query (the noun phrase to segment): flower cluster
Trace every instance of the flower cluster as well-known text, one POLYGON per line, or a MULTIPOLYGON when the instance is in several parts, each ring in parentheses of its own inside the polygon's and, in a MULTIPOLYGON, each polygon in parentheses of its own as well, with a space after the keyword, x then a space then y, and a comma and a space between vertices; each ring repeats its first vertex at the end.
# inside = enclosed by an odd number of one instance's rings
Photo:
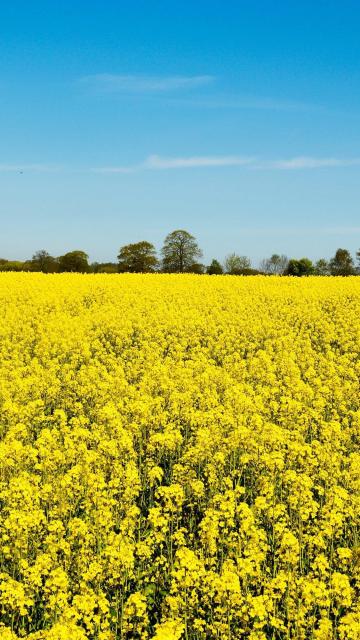
POLYGON ((58 275, 1 273, 0 278, 0 610, 1 640, 268 640, 360 640, 360 314, 360 279, 286 278, 173 275, 58 275))

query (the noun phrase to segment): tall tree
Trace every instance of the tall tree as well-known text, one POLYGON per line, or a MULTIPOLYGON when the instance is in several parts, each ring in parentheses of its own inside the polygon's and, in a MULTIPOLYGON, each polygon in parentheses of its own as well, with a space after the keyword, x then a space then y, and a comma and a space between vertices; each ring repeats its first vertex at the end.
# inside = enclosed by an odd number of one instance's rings
POLYGON ((315 264, 314 271, 315 275, 323 275, 321 276, 329 275, 330 271, 329 270, 329 264, 325 259, 321 258, 315 264))
POLYGON ((251 269, 251 263, 250 259, 246 256, 241 256, 234 253, 228 255, 225 259, 224 266, 226 273, 234 275, 241 274, 245 270, 251 269))
POLYGON ((336 252, 334 257, 330 261, 330 272, 332 275, 345 276, 351 275, 355 273, 355 269, 353 259, 348 250, 339 248, 336 252))
POLYGON ((357 266, 357 271, 359 274, 360 270, 360 248, 356 253, 356 257, 358 265, 357 266))
POLYGON ((206 270, 207 274, 212 275, 218 275, 223 274, 223 268, 221 264, 215 259, 213 259, 211 263, 207 268, 206 270))
POLYGON ((307 258, 301 258, 300 260, 292 259, 289 261, 286 272, 287 275, 298 276, 298 277, 312 275, 314 272, 314 268, 313 264, 311 260, 307 258))
POLYGON ((119 272, 131 272, 135 273, 142 272, 151 272, 155 270, 158 264, 155 247, 149 241, 139 241, 141 242, 125 245, 121 247, 118 256, 118 268, 119 272))
POLYGON ((266 259, 261 262, 261 270, 268 274, 275 275, 279 275, 283 274, 286 270, 289 261, 286 255, 273 254, 270 258, 266 259))
POLYGON ((88 261, 88 255, 84 252, 80 250, 74 250, 63 255, 58 258, 59 266, 59 270, 62 272, 78 272, 85 273, 89 271, 90 269, 88 261))
POLYGON ((33 271, 40 271, 46 273, 50 273, 55 272, 59 270, 59 265, 58 261, 45 250, 39 250, 33 255, 31 260, 29 263, 30 269, 33 271))
POLYGON ((177 272, 181 273, 189 271, 194 264, 197 263, 197 259, 202 256, 202 252, 199 247, 194 236, 184 230, 175 230, 166 236, 163 247, 161 251, 162 255, 162 266, 164 271, 169 272, 177 272))

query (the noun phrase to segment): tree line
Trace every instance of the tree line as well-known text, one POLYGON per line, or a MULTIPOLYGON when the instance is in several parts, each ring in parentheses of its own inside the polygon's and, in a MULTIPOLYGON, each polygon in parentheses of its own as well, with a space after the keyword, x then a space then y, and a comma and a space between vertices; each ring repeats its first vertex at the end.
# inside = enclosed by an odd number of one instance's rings
POLYGON ((154 272, 179 273, 246 275, 254 275, 258 274, 303 276, 314 275, 335 275, 344 276, 360 274, 360 249, 356 254, 356 263, 348 250, 339 248, 330 260, 320 259, 314 263, 308 258, 290 259, 284 255, 274 254, 270 257, 262 260, 258 269, 252 267, 250 258, 234 253, 227 255, 223 264, 215 258, 209 265, 205 265, 200 261, 203 255, 195 237, 185 230, 174 230, 166 236, 159 258, 153 244, 145 240, 121 246, 116 262, 90 263, 88 254, 81 250, 75 250, 58 257, 51 256, 46 250, 39 250, 30 259, 23 262, 0 259, 0 271, 31 271, 48 273, 65 272, 94 273, 150 273, 154 272))

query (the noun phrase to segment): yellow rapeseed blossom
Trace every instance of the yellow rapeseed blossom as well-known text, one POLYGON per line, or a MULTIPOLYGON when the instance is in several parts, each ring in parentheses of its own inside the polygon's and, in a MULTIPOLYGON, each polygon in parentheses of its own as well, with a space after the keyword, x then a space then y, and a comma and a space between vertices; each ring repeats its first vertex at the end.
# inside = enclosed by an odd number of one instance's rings
POLYGON ((0 282, 0 640, 360 640, 360 313, 360 278, 309 278, 167 275, 1 274, 0 282))

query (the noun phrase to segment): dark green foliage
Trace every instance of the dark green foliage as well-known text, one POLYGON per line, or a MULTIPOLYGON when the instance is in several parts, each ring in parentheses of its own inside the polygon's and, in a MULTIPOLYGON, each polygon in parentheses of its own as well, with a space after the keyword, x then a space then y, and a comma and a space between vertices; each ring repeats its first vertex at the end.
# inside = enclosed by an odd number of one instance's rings
POLYGON ((242 275, 246 276, 255 275, 259 275, 263 274, 263 272, 256 269, 250 267, 250 268, 235 269, 228 275, 242 275))
POLYGON ((28 269, 24 268, 25 264, 24 262, 18 261, 11 261, 3 259, 0 259, 0 271, 15 271, 19 272, 28 269))
POLYGON ((258 275, 256 274, 303 276, 313 275, 324 276, 346 276, 360 274, 360 248, 356 254, 357 265, 355 265, 353 258, 348 250, 339 248, 331 260, 319 259, 314 265, 309 258, 294 259, 288 260, 286 255, 275 254, 261 261, 259 269, 252 268, 250 258, 234 253, 227 255, 223 266, 216 258, 206 267, 197 260, 203 255, 195 238, 188 231, 179 229, 169 233, 166 237, 161 251, 162 259, 160 263, 157 257, 155 246, 146 240, 122 246, 117 257, 119 262, 93 263, 89 265, 88 256, 84 251, 75 250, 58 257, 53 256, 43 249, 36 252, 31 259, 23 261, 0 258, 0 271, 33 271, 46 273, 65 272, 98 273, 121 273, 126 272, 141 273, 161 271, 171 273, 188 273, 218 275, 225 273, 231 275, 258 275))
POLYGON ((236 275, 238 275, 244 271, 244 270, 251 269, 251 263, 250 259, 246 256, 241 256, 233 253, 228 255, 225 259, 224 265, 226 273, 236 275))
POLYGON ((330 271, 329 264, 325 259, 319 259, 316 263, 314 269, 314 274, 317 275, 326 276, 324 275, 329 275, 330 271))
POLYGON ((88 255, 84 252, 80 250, 77 250, 66 253, 58 258, 60 272, 76 272, 85 273, 89 272, 90 268, 88 262, 88 255))
POLYGON ((163 260, 162 261, 162 265, 163 271, 177 273, 188 272, 191 267, 196 263, 196 259, 202 257, 202 252, 198 246, 195 238, 188 232, 184 230, 175 230, 166 236, 163 247, 161 251, 163 260))
POLYGON ((334 257, 330 261, 330 269, 331 275, 343 276, 347 276, 355 274, 355 269, 353 259, 350 254, 348 250, 339 248, 336 252, 334 257))
POLYGON ((117 273, 118 271, 118 264, 109 262, 105 263, 98 263, 96 262, 91 264, 90 269, 92 273, 117 273))
POLYGON ((298 277, 312 275, 314 272, 314 268, 313 264, 311 260, 307 258, 301 258, 300 260, 292 259, 289 261, 286 272, 287 275, 298 276, 298 277))
POLYGON ((360 251, 359 249, 356 253, 356 257, 358 264, 357 269, 358 274, 360 270, 360 251))
POLYGON ((57 259, 52 256, 45 250, 40 250, 35 253, 30 261, 28 261, 29 269, 32 271, 38 271, 46 273, 51 273, 59 271, 59 263, 57 259))
POLYGON ((125 245, 120 248, 118 256, 118 271, 122 273, 125 272, 139 273, 146 272, 153 272, 158 265, 158 260, 157 260, 155 247, 149 241, 139 241, 141 242, 125 245))
POLYGON ((188 273, 203 274, 205 273, 205 265, 196 262, 191 265, 190 266, 187 270, 188 273))
POLYGON ((221 264, 215 259, 213 259, 210 265, 206 268, 206 273, 210 275, 219 275, 223 274, 223 268, 221 264))

